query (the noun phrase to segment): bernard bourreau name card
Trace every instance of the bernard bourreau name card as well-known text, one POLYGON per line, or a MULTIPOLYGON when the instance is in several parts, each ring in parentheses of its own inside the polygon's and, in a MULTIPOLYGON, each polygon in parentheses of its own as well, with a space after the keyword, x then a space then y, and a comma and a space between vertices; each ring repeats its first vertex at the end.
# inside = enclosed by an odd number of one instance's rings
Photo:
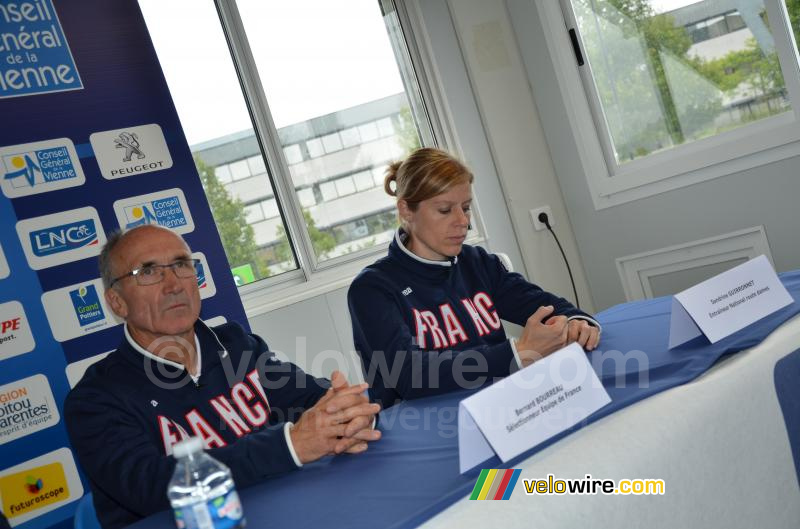
POLYGON ((575 342, 461 401, 459 408, 459 448, 460 470, 463 473, 496 454, 505 462, 573 426, 610 402, 610 398, 598 378, 581 346, 575 342))

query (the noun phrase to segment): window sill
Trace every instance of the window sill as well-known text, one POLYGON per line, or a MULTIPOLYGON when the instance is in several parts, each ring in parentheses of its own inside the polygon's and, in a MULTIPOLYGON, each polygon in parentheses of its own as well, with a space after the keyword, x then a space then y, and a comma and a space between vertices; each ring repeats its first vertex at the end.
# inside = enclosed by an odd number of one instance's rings
MULTIPOLYGON (((327 294, 333 291, 348 287, 361 270, 378 259, 386 255, 388 245, 380 251, 376 251, 348 262, 315 273, 307 280, 299 271, 287 272, 291 276, 280 282, 267 284, 260 288, 251 288, 244 292, 240 291, 240 296, 248 319, 268 313, 291 305, 327 294)), ((482 245, 486 243, 486 239, 479 236, 469 238, 466 242, 471 245, 482 245)))
POLYGON ((592 191, 592 196, 596 210, 604 209, 700 183, 745 171, 793 157, 800 157, 800 141, 796 141, 743 156, 724 161, 682 174, 672 176, 653 182, 644 183, 639 186, 612 192, 602 190, 598 182, 599 178, 586 171, 588 184, 592 191))

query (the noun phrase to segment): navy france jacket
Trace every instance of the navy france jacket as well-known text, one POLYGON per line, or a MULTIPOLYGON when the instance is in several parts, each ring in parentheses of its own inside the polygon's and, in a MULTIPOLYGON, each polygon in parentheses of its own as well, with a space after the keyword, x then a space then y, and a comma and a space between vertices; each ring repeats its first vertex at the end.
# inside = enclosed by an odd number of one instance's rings
POLYGON ((401 399, 412 399, 480 385, 496 377, 504 377, 519 368, 513 350, 501 324, 501 319, 524 326, 527 319, 541 306, 553 305, 554 314, 583 319, 599 327, 596 321, 564 299, 549 293, 525 280, 520 274, 509 272, 495 255, 487 253, 483 248, 464 245, 460 254, 447 262, 425 260, 411 253, 402 242, 406 236, 402 229, 397 232, 386 257, 365 268, 354 280, 347 294, 355 347, 363 361, 366 379, 371 385, 371 398, 387 408, 401 399))
POLYGON ((89 480, 98 517, 105 529, 122 527, 150 514, 169 508, 167 486, 174 470, 175 460, 170 454, 175 443, 190 435, 203 437, 208 453, 230 467, 237 487, 241 488, 260 480, 296 469, 283 429, 286 421, 295 421, 304 410, 313 406, 324 394, 329 384, 327 380, 313 378, 294 365, 276 360, 261 337, 247 333, 235 322, 211 329, 199 322, 194 326, 201 352, 201 373, 195 383, 184 370, 147 358, 124 339, 117 350, 92 366, 68 396, 65 405, 65 417, 68 434, 81 466, 89 480))

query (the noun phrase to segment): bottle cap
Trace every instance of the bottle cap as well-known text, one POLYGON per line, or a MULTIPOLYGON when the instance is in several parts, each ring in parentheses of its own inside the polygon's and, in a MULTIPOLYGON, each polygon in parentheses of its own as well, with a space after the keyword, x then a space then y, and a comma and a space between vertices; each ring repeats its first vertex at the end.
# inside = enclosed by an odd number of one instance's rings
POLYGON ((173 445, 173 455, 175 458, 179 458, 202 451, 203 449, 203 443, 201 437, 191 437, 173 445))

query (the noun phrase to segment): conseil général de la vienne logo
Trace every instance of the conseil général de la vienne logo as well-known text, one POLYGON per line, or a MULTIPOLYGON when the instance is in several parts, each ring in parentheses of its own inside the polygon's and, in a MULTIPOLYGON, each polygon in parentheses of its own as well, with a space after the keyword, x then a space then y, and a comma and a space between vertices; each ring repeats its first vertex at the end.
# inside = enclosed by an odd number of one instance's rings
POLYGON ((508 500, 512 494, 522 469, 482 469, 470 496, 469 500, 508 500))

